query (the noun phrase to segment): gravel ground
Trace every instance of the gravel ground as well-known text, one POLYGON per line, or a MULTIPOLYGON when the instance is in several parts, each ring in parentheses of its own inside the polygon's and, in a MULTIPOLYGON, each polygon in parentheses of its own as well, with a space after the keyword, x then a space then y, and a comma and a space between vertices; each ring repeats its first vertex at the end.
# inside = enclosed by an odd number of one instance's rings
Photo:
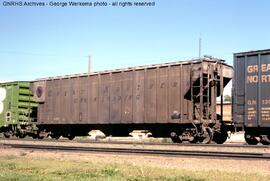
MULTIPOLYGON (((0 157, 20 157, 28 159, 37 159, 42 161, 44 159, 63 160, 74 161, 88 161, 90 160, 95 163, 105 163, 112 164, 110 163, 129 164, 139 166, 146 166, 162 168, 179 168, 194 171, 209 171, 214 170, 234 172, 243 172, 265 174, 270 175, 270 161, 256 160, 244 160, 222 159, 195 158, 189 157, 175 157, 153 156, 126 154, 116 154, 108 153, 104 154, 88 153, 76 153, 60 151, 48 151, 26 150, 10 148, 0 148, 0 157)), ((257 152, 270 153, 270 148, 256 149, 258 148, 235 148, 211 147, 177 146, 167 146, 147 145, 143 145, 134 143, 131 147, 138 148, 163 149, 192 150, 193 149, 201 150, 218 151, 257 152)), ((130 145, 101 144, 65 142, 51 142, 39 142, 36 144, 41 144, 74 146, 78 146, 123 147, 130 147, 130 145)), ((244 143, 243 134, 238 134, 231 135, 231 138, 226 143, 230 144, 233 143, 244 143)), ((22 143, 22 141, 9 140, 9 141, 0 140, 0 143, 22 143)), ((31 144, 35 141, 26 141, 27 143, 31 144)))
POLYGON ((162 168, 178 168, 185 169, 193 171, 206 171, 217 170, 221 171, 244 172, 253 173, 270 174, 270 161, 256 160, 242 160, 220 159, 214 159, 183 157, 174 157, 152 156, 139 155, 125 154, 127 155, 119 154, 105 154, 83 153, 77 153, 57 151, 45 151, 27 150, 4 148, 0 148, 1 153, 0 157, 21 157, 29 159, 37 159, 42 161, 44 159, 62 160, 75 161, 90 161, 96 163, 110 163, 129 164, 139 166, 141 165, 162 168))
MULTIPOLYGON (((71 141, 63 142, 43 141, 38 142, 29 140, 23 140, 25 141, 17 140, 0 140, 0 144, 3 143, 22 144, 20 143, 27 144, 33 144, 52 145, 71 146, 92 147, 105 147, 124 148, 145 149, 156 149, 177 150, 188 150, 209 151, 218 151, 239 152, 243 152, 264 153, 269 153, 270 155, 270 147, 266 148, 245 147, 219 147, 214 145, 212 146, 184 146, 180 144, 180 145, 174 144, 176 145, 146 145, 141 142, 140 143, 136 142, 132 144, 119 144, 99 143, 87 143, 69 142, 71 141)), ((240 133, 239 135, 235 135, 235 137, 241 137, 240 133)), ((234 138, 231 137, 231 141, 236 138, 234 138)), ((230 142, 231 145, 234 142, 230 142)))

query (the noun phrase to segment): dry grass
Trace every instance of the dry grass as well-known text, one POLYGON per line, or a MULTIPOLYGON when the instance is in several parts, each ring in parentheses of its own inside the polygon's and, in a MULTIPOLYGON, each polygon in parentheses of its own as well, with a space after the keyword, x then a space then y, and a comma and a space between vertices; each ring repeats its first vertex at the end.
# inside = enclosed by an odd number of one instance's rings
POLYGON ((78 181, 83 180, 110 180, 114 181, 123 180, 134 181, 141 180, 145 181, 156 180, 167 180, 172 181, 177 180, 190 181, 213 180, 251 180, 249 181, 258 180, 270 180, 270 175, 266 174, 262 174, 250 173, 246 174, 243 169, 243 172, 227 172, 215 170, 207 171, 193 171, 181 169, 181 165, 179 165, 179 169, 153 167, 141 165, 136 165, 128 163, 127 164, 94 162, 88 161, 62 161, 51 159, 28 159, 21 156, 10 156, 6 157, 0 157, 0 180, 74 180, 78 181))

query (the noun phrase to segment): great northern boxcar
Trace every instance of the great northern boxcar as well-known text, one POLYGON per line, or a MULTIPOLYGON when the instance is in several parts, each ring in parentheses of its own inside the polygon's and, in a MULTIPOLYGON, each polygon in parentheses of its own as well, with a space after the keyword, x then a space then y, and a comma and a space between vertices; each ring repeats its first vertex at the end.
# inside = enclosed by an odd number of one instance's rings
POLYGON ((234 54, 234 66, 235 70, 233 88, 234 86, 233 101, 233 119, 238 130, 245 130, 245 138, 247 143, 252 144, 256 144, 260 141, 264 144, 270 144, 270 49, 266 50, 252 51, 247 52, 237 53, 234 54))
POLYGON ((52 137, 57 138, 61 136, 67 137, 71 139, 75 136, 80 135, 86 135, 91 129, 98 129, 102 131, 107 135, 120 136, 126 136, 133 130, 139 129, 148 130, 156 137, 171 137, 173 141, 178 142, 186 141, 195 142, 199 141, 208 143, 213 139, 218 143, 222 143, 227 139, 226 125, 223 124, 222 115, 216 115, 216 98, 222 94, 224 86, 231 80, 233 73, 232 67, 226 64, 222 60, 206 57, 205 58, 188 61, 136 67, 84 74, 68 76, 55 77, 37 80, 32 83, 32 88, 36 99, 38 103, 38 120, 39 128, 45 132, 49 132, 52 137))

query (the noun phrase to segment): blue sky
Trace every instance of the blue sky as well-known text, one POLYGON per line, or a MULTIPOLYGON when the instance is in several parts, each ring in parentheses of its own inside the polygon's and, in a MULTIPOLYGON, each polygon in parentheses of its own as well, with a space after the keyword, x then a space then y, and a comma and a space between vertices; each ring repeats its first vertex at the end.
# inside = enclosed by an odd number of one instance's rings
POLYGON ((270 15, 270 1, 266 0, 253 1, 249 0, 173 0, 155 0, 157 6, 140 8, 136 7, 120 8, 107 7, 89 8, 56 8, 48 7, 44 8, 30 7, 3 7, 1 0, 0 9, 0 59, 1 63, 0 80, 31 80, 42 77, 79 73, 87 72, 87 57, 90 53, 92 57, 92 70, 96 71, 117 68, 182 60, 198 57, 198 39, 201 33, 202 41, 202 53, 224 59, 232 65, 232 53, 236 52, 270 48, 270 25, 269 21, 270 15))

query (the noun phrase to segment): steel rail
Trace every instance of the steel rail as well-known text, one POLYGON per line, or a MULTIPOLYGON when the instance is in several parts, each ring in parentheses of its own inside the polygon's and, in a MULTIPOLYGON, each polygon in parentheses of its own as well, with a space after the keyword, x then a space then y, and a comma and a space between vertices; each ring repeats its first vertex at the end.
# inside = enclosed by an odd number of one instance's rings
POLYGON ((16 138, 0 138, 0 140, 9 141, 7 140, 19 141, 28 142, 32 141, 37 142, 57 142, 76 143, 81 143, 106 144, 110 144, 137 145, 145 145, 170 146, 177 146, 181 147, 182 146, 201 147, 225 147, 249 148, 270 148, 270 145, 251 145, 235 143, 223 144, 217 144, 213 143, 209 144, 191 143, 158 143, 154 142, 134 141, 125 141, 105 140, 101 141, 97 140, 78 140, 58 139, 59 140, 51 139, 38 139, 26 138, 22 139, 16 138))
POLYGON ((130 148, 119 148, 97 147, 90 147, 68 146, 63 146, 47 145, 33 144, 35 145, 25 144, 7 144, 3 143, 5 144, 0 144, 0 147, 7 148, 30 149, 38 150, 61 151, 70 151, 85 152, 108 153, 112 153, 135 154, 157 155, 168 156, 176 156, 203 157, 218 158, 241 159, 253 159, 270 160, 270 154, 266 153, 238 152, 230 152, 212 151, 208 151, 178 150, 172 150, 152 149, 130 148))

